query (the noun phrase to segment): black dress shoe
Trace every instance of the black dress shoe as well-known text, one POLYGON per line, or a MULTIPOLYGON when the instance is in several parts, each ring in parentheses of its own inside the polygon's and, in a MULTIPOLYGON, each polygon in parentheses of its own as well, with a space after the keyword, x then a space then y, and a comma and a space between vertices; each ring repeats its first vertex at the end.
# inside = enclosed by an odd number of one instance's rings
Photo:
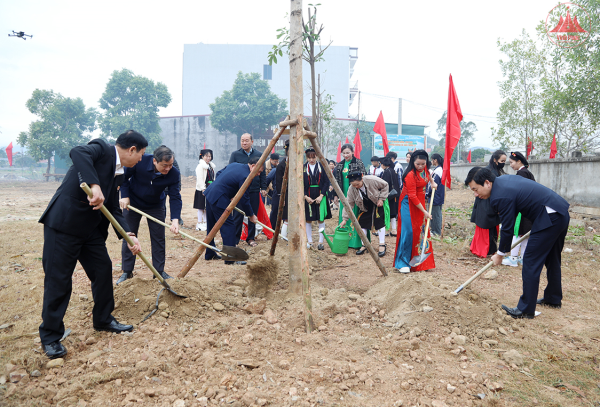
POLYGON ((383 251, 379 251, 378 254, 379 257, 384 257, 386 255, 387 249, 387 245, 379 245, 381 246, 379 247, 384 246, 384 250, 383 251))
POLYGON ((56 341, 46 345, 42 345, 42 347, 46 355, 49 359, 53 359, 60 358, 66 355, 67 354, 67 350, 58 340, 56 341))
POLYGON ((538 299, 536 302, 537 305, 541 305, 553 308, 560 309, 562 305, 561 303, 557 304, 553 304, 546 302, 544 298, 540 298, 542 299, 538 299))
POLYGON ((356 251, 356 255, 363 255, 367 250, 367 248, 365 247, 364 247, 360 248, 360 249, 356 251))
POLYGON ((103 331, 119 333, 125 332, 133 330, 133 326, 131 325, 127 325, 121 324, 113 318, 112 322, 108 324, 99 326, 94 326, 95 331, 103 331))
POLYGON ((536 316, 533 314, 524 313, 516 307, 514 308, 510 308, 504 305, 502 305, 502 309, 505 310, 507 314, 513 318, 518 319, 523 318, 532 319, 536 316))
POLYGON ((222 260, 222 256, 221 256, 217 254, 216 254, 209 260, 222 260))
POLYGON ((236 262, 230 261, 225 261, 224 263, 227 265, 245 265, 248 263, 245 261, 234 261, 236 262))
POLYGON ((324 245, 322 244, 318 244, 318 250, 322 250, 320 251, 324 250, 324 245))
MULTIPOLYGON (((162 272, 158 272, 164 280, 170 279, 174 278, 172 277, 165 272, 163 270, 162 272)), ((156 278, 156 276, 153 276, 153 278, 156 278)))
POLYGON ((123 272, 123 273, 119 278, 116 283, 116 285, 117 285, 129 279, 133 278, 133 272, 123 272))

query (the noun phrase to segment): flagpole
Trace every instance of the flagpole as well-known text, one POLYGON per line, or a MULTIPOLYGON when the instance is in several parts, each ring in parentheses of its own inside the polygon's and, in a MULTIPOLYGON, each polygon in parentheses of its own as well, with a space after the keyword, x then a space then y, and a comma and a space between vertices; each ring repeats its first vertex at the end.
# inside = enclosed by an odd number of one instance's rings
POLYGON ((360 90, 358 93, 358 105, 357 122, 357 130, 359 126, 360 116, 360 90))

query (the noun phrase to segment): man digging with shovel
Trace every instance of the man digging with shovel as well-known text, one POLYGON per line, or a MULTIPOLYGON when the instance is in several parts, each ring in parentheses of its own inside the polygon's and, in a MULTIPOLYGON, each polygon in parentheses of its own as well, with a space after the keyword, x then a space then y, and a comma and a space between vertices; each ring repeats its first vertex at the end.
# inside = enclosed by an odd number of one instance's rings
POLYGON ((134 167, 141 159, 148 143, 140 133, 131 130, 120 135, 113 146, 98 138, 86 145, 73 148, 70 153, 73 163, 39 221, 44 224, 43 266, 45 275, 42 317, 43 321, 39 328, 39 332, 43 350, 50 359, 60 358, 68 352, 60 342, 65 332, 63 320, 71 296, 72 286, 72 277, 77 261, 81 263, 91 283, 94 305, 92 313, 94 330, 121 333, 132 330, 133 326, 120 324, 111 314, 114 308, 114 300, 112 282, 112 262, 106 248, 109 221, 99 210, 104 204, 131 238, 135 246, 127 246, 134 256, 141 251, 140 245, 123 216, 118 203, 118 183, 124 167, 134 167), (80 187, 83 181, 91 186, 90 199, 80 187))
POLYGON ((516 175, 505 175, 497 178, 488 168, 474 167, 469 172, 464 184, 473 191, 475 196, 484 199, 489 199, 492 209, 499 213, 502 226, 499 250, 491 259, 495 265, 500 265, 504 256, 510 253, 516 217, 520 213, 532 222, 532 227, 527 250, 523 258, 522 278, 523 282, 523 293, 517 306, 512 308, 502 305, 507 314, 514 318, 534 318, 537 304, 561 309, 562 294, 561 281, 561 254, 568 229, 570 217, 568 212, 569 204, 565 199, 543 185, 516 175), (537 299, 541 270, 546 265, 548 282, 543 298, 537 299))
MULTIPOLYGON (((236 194, 241 188, 245 181, 259 161, 259 157, 252 157, 248 160, 248 164, 232 163, 228 165, 216 174, 215 181, 208 186, 204 192, 207 203, 207 221, 208 225, 207 230, 211 231, 236 194)), ((233 217, 229 216, 223 225, 220 230, 224 245, 235 247, 237 243, 236 228, 233 217)), ((238 204, 248 217, 250 222, 255 223, 258 219, 251 206, 249 192, 247 189, 238 204)), ((205 260, 222 259, 219 255, 211 249, 206 249, 205 260)), ((245 265, 246 261, 225 261, 225 264, 234 264, 245 265)), ((214 239, 210 244, 215 247, 214 239)), ((262 167, 257 175, 262 171, 262 167)))

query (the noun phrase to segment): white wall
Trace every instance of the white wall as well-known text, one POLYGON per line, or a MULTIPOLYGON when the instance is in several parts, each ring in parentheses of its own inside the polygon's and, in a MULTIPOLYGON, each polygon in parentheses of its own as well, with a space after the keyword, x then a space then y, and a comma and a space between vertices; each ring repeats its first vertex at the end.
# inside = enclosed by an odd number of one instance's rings
MULTIPOLYGON (((529 170, 534 174, 536 181, 556 192, 573 205, 579 205, 600 208, 600 165, 600 156, 587 156, 582 158, 560 159, 549 159, 531 160, 529 170)), ((469 170, 475 166, 486 166, 488 163, 474 163, 472 164, 460 164, 451 166, 451 176, 463 184, 469 170)), ((507 174, 516 174, 508 165, 504 168, 507 174)))
MULTIPOLYGON (((200 44, 184 44, 182 103, 182 115, 202 115, 211 113, 209 105, 226 90, 230 90, 239 71, 246 73, 258 72, 263 78, 263 65, 268 65, 267 56, 273 45, 200 44)), ((317 72, 321 74, 321 90, 325 89, 333 98, 336 103, 334 110, 335 117, 348 118, 349 85, 350 81, 350 67, 349 46, 331 46, 325 52, 325 61, 316 64, 317 72)), ((272 78, 269 82, 272 91, 289 103, 290 82, 289 73, 289 57, 284 53, 272 67, 272 78)), ((312 116, 310 83, 311 81, 309 63, 303 62, 303 80, 305 111, 305 116, 312 116)))
POLYGON ((213 150, 214 155, 213 160, 218 170, 222 168, 228 164, 231 153, 236 150, 238 141, 236 136, 230 133, 221 134, 210 125, 210 120, 209 116, 195 116, 191 117, 160 118, 161 135, 163 139, 163 143, 174 151, 179 166, 183 176, 188 176, 195 175, 195 170, 198 163, 200 150, 206 145, 206 148, 213 150))

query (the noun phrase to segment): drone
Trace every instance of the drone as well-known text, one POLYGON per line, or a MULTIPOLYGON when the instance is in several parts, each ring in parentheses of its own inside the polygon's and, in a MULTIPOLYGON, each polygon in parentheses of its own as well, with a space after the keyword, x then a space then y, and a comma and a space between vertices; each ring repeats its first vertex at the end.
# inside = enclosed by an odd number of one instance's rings
POLYGON ((25 37, 29 37, 32 38, 32 35, 28 35, 26 34, 22 31, 17 32, 13 30, 13 34, 8 34, 9 37, 15 37, 22 38, 23 40, 27 40, 26 39, 25 37))

